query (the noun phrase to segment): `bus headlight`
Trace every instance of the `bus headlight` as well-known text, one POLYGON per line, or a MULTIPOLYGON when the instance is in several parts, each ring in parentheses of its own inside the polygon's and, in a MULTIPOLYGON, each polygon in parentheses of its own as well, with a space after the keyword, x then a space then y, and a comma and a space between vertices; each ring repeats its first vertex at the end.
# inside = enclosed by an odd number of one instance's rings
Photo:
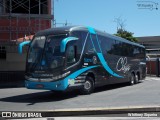
POLYGON ((69 71, 65 73, 64 74, 53 77, 51 78, 54 80, 60 79, 66 77, 69 73, 70 75, 70 71, 69 71))

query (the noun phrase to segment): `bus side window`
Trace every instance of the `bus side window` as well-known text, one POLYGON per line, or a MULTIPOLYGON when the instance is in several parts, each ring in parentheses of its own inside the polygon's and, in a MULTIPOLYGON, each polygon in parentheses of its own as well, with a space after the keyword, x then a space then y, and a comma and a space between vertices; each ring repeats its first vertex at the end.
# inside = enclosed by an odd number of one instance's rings
POLYGON ((90 53, 94 53, 94 49, 92 45, 93 44, 87 44, 87 53, 92 54, 90 53))
POLYGON ((77 49, 76 47, 77 51, 76 49, 77 54, 76 52, 76 58, 77 60, 81 58, 80 57, 82 53, 82 49, 84 45, 84 41, 85 41, 87 36, 87 32, 81 31, 74 31, 69 34, 74 37, 79 38, 77 42, 76 43, 77 49))
POLYGON ((136 46, 135 45, 133 52, 134 57, 137 58, 139 57, 140 52, 138 47, 136 46))
POLYGON ((67 65, 70 65, 76 62, 76 46, 69 46, 67 50, 67 60, 66 58, 67 62, 67 65))

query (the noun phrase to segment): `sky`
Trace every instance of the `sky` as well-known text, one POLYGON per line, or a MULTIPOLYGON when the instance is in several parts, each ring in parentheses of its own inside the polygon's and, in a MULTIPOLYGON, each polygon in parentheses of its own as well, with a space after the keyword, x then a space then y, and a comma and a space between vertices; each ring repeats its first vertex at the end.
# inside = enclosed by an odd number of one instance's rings
POLYGON ((55 18, 57 25, 55 26, 63 26, 65 25, 61 23, 65 23, 67 21, 68 25, 77 25, 90 26, 99 30, 112 34, 116 33, 117 29, 117 22, 114 21, 118 18, 122 19, 121 20, 125 25, 124 24, 124 29, 130 32, 134 33, 135 38, 136 37, 147 36, 160 36, 160 0, 149 0, 151 1, 145 0, 54 0, 54 20, 55 18), (154 8, 158 8, 158 10, 156 9, 154 8))

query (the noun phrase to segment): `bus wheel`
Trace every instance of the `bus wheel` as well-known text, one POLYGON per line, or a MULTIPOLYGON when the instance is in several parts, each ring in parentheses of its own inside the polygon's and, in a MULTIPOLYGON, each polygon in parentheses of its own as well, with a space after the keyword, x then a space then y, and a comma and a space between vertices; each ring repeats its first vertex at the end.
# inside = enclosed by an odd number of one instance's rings
POLYGON ((136 84, 135 83, 135 77, 133 73, 131 73, 130 80, 129 84, 132 85, 136 84))
POLYGON ((139 81, 139 78, 137 74, 135 76, 135 83, 136 85, 139 81))
POLYGON ((94 87, 93 78, 91 77, 87 77, 84 84, 82 89, 81 92, 81 93, 86 95, 92 93, 94 89, 94 87))

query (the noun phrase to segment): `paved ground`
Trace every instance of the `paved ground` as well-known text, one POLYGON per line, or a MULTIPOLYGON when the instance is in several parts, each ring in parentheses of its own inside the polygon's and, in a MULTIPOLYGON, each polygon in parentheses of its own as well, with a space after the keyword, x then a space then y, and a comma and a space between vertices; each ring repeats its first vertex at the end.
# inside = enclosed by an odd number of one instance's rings
POLYGON ((127 86, 126 84, 107 86, 99 88, 97 88, 93 94, 89 95, 81 95, 77 92, 69 92, 64 94, 60 94, 58 95, 46 90, 31 90, 24 88, 14 88, 0 89, 0 111, 37 111, 42 110, 40 111, 63 109, 70 109, 91 108, 101 108, 124 107, 128 107, 139 106, 137 107, 146 106, 160 106, 160 78, 152 77, 147 77, 146 80, 145 80, 140 83, 133 86, 127 86))

